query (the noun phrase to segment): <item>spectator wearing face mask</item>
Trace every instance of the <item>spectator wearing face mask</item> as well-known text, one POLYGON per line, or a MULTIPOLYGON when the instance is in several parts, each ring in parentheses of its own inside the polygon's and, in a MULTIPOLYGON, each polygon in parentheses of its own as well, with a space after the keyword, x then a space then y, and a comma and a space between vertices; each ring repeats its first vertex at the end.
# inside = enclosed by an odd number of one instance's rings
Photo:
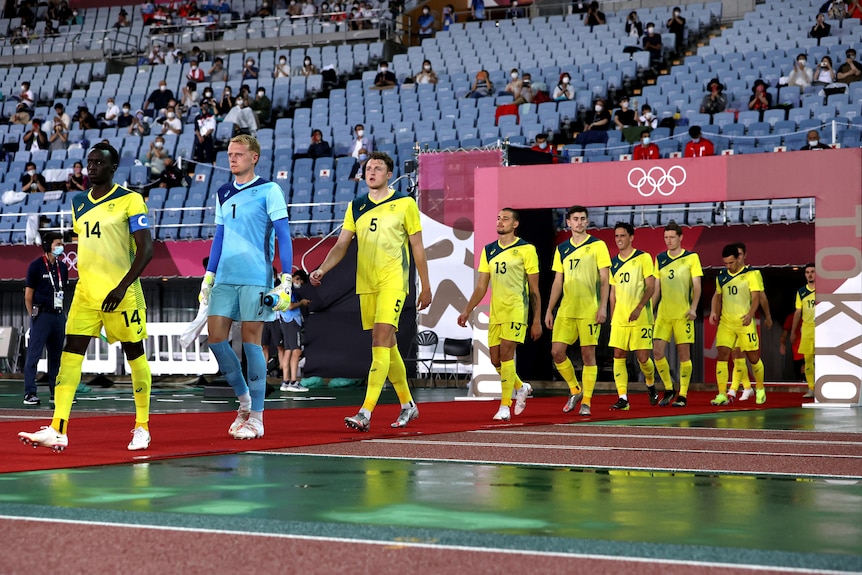
POLYGON ((99 121, 99 127, 103 129, 117 126, 117 120, 120 114, 120 108, 116 105, 113 97, 109 97, 106 102, 105 111, 102 113, 98 114, 97 118, 99 121))
POLYGON ((68 130, 62 122, 55 122, 52 132, 49 139, 48 149, 51 151, 62 150, 66 150, 68 145, 68 130))
POLYGON ((640 126, 644 126, 650 129, 654 129, 658 127, 658 119, 654 112, 649 104, 644 104, 641 109, 641 115, 638 119, 638 123, 640 126))
POLYGON ((197 60, 193 60, 190 64, 190 69, 186 76, 187 80, 197 82, 203 82, 205 77, 203 70, 199 66, 197 60))
POLYGON ((645 130, 641 135, 640 144, 633 147, 633 160, 658 159, 661 157, 659 148, 656 144, 651 142, 651 130, 645 130))
POLYGON ((301 16, 302 12, 302 4, 294 0, 290 0, 289 4, 287 9, 288 15, 295 18, 296 17, 301 16))
POLYGON ((216 128, 216 120, 210 100, 206 99, 201 102, 199 114, 195 121, 195 139, 192 152, 192 156, 195 161, 203 163, 213 163, 215 159, 214 139, 214 135, 216 128))
POLYGON ((286 78, 290 77, 290 68, 288 64, 286 56, 281 56, 275 68, 274 73, 274 78, 286 78))
POLYGON ((165 80, 160 81, 157 89, 151 92, 147 100, 144 102, 143 109, 146 114, 152 116, 168 106, 169 101, 174 99, 174 95, 172 91, 167 88, 167 84, 165 80), (151 105, 153 109, 151 114, 149 109, 151 105))
POLYGON ((10 99, 18 101, 26 106, 31 111, 35 106, 35 96, 33 92, 30 88, 30 82, 24 81, 21 85, 21 90, 19 94, 10 96, 10 99))
POLYGON ((418 30, 418 34, 420 42, 425 39, 433 37, 434 31, 435 19, 429 7, 423 7, 421 15, 417 18, 418 30))
POLYGON ((132 120, 127 132, 131 135, 144 136, 150 134, 150 129, 148 120, 143 111, 144 110, 138 110, 132 120))
POLYGON ((217 101, 215 110, 219 116, 225 116, 235 105, 232 95, 232 91, 229 86, 225 86, 220 97, 217 101))
POLYGON ((304 59, 303 65, 300 69, 300 73, 305 76, 309 76, 320 73, 317 68, 312 62, 310 57, 306 56, 304 59))
POLYGON ((715 152, 713 143, 709 140, 702 137, 701 126, 692 126, 689 130, 689 135, 691 139, 686 145, 684 151, 684 157, 698 157, 713 156, 715 152))
POLYGON ((25 172, 21 175, 20 180, 21 190, 26 193, 39 192, 45 192, 47 189, 46 179, 36 171, 36 165, 32 162, 27 162, 25 166, 25 172))
POLYGON ((253 111, 247 104, 246 100, 241 97, 237 97, 233 104, 235 104, 225 116, 223 121, 233 123, 235 128, 235 135, 240 134, 246 134, 255 136, 258 127, 256 117, 253 111))
POLYGON ((264 125, 268 124, 270 122, 272 107, 272 103, 270 99, 266 94, 266 89, 260 86, 257 90, 255 98, 251 101, 250 106, 255 115, 257 122, 259 128, 264 125))
POLYGON ((257 80, 259 72, 259 68, 255 64, 255 60, 252 58, 248 58, 245 63, 243 68, 242 75, 242 80, 257 80))
POLYGON ((435 72, 434 72, 430 61, 426 59, 423 63, 422 70, 415 76, 414 80, 416 84, 435 84, 439 81, 435 72))
POLYGON ((200 98, 197 89, 197 84, 193 81, 189 81, 182 89, 182 98, 179 107, 180 115, 184 116, 193 108, 197 106, 200 98))
POLYGON ((182 132, 182 122, 177 115, 174 107, 170 106, 166 110, 165 117, 162 121, 162 127, 161 134, 171 134, 180 135, 182 132))
POLYGON ((560 75, 559 81, 553 92, 552 99, 555 101, 559 101, 574 100, 574 89, 571 83, 571 78, 569 74, 565 72, 560 75))
POLYGON ((678 7, 673 7, 671 18, 668 19, 667 24, 668 31, 675 35, 675 50, 677 54, 681 54, 684 46, 684 38, 686 19, 681 16, 681 9, 678 7))
POLYGON ((797 57, 792 70, 786 80, 786 84, 792 86, 797 86, 803 89, 811 85, 813 81, 813 71, 811 67, 807 65, 807 54, 799 54, 797 57))
POLYGON ((614 113, 613 119, 616 129, 622 130, 628 127, 637 126, 637 119, 635 111, 628 106, 630 106, 629 97, 625 96, 619 100, 619 108, 614 113))
POLYGON ((521 81, 521 87, 517 94, 515 94, 512 104, 517 105, 528 103, 532 103, 537 91, 532 85, 531 75, 529 73, 525 73, 521 81))
POLYGON ((49 146, 49 142, 47 134, 42 129, 42 122, 38 119, 33 119, 30 129, 23 134, 23 139, 25 150, 31 151, 47 150, 49 146))
POLYGON ((357 124, 354 129, 354 134, 355 138, 351 146, 351 150, 350 155, 358 159, 361 150, 365 150, 367 154, 373 151, 373 141, 370 135, 367 135, 363 124, 357 124))
POLYGON ((534 151, 548 154, 552 156, 552 163, 558 163, 559 159, 553 146, 549 145, 547 133, 540 133, 535 136, 535 143, 530 149, 534 151))
POLYGON ((662 61, 662 54, 663 48, 661 36, 655 33, 655 24, 652 22, 648 22, 646 30, 647 34, 643 37, 642 42, 643 49, 650 53, 650 66, 654 68, 658 67, 662 61))
POLYGON ((65 110, 65 106, 61 103, 55 103, 54 108, 55 114, 52 122, 56 125, 58 122, 63 124, 66 130, 69 130, 71 127, 71 118, 65 110))
POLYGON ((701 113, 713 114, 723 112, 727 106, 727 99, 723 92, 724 87, 717 78, 713 78, 707 85, 708 94, 703 97, 700 109, 701 113))
POLYGON ((390 89, 397 86, 397 79, 394 73, 389 70, 388 62, 381 60, 378 73, 375 77, 371 89, 378 90, 383 90, 390 89))
POLYGON ((627 36, 635 40, 639 40, 644 34, 643 25, 638 16, 637 11, 631 11, 626 19, 625 28, 625 32, 627 36))
POLYGON ((358 162, 353 165, 348 179, 359 182, 364 181, 364 169, 369 156, 369 151, 364 148, 360 148, 357 152, 356 157, 358 162))
POLYGON ((593 110, 588 111, 584 119, 584 131, 577 135, 574 143, 584 145, 591 143, 607 143, 608 137, 607 131, 612 127, 610 112, 606 109, 604 98, 597 98, 595 102, 593 110))
POLYGON ((521 81, 519 72, 517 68, 513 68, 510 73, 510 80, 506 85, 501 95, 508 93, 513 95, 513 97, 520 92, 522 81, 521 81))
POLYGON ((150 144, 146 154, 146 163, 149 167, 151 176, 155 179, 158 179, 165 168, 165 158, 169 155, 164 147, 165 142, 163 136, 157 136, 150 144))
POLYGON ((831 25, 825 21, 825 14, 820 13, 816 16, 816 20, 814 25, 809 32, 809 36, 817 39, 817 44, 819 47, 821 39, 830 35, 831 25))
POLYGON ((761 113, 760 117, 762 121, 764 111, 769 110, 772 106, 772 96, 766 90, 766 84, 763 80, 759 79, 754 82, 751 95, 748 106, 749 110, 762 112, 761 113))
POLYGON ((117 128, 128 128, 131 124, 133 119, 133 115, 131 114, 130 103, 128 102, 124 102, 121 108, 121 112, 117 119, 117 128))
POLYGON ((810 130, 807 134, 807 144, 799 149, 802 151, 827 150, 832 149, 827 145, 820 142, 818 131, 814 130, 810 130))

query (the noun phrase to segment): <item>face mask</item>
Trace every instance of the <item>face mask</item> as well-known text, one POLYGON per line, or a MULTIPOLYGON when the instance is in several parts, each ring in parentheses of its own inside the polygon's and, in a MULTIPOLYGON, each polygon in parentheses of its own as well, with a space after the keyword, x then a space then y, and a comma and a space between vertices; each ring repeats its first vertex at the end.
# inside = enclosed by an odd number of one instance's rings
POLYGON ((300 282, 293 282, 293 284, 292 284, 294 289, 298 289, 303 284, 300 282))
POLYGON ((368 157, 367 154, 359 154, 358 158, 360 162, 362 162, 366 161, 368 157))
POLYGON ((161 86, 160 85, 159 90, 163 92, 167 90, 167 87, 165 86, 161 86))
POLYGON ((193 65, 195 64, 191 65, 191 70, 195 70, 197 69, 197 65, 193 65))
POLYGON ((675 16, 677 16, 681 13, 678 11, 674 11, 673 14, 675 16))
POLYGON ((136 114, 136 117, 139 121, 143 119, 143 114, 136 114))
POLYGON ((519 76, 520 75, 516 72, 512 72, 510 75, 510 77, 514 80, 516 80, 519 76))
POLYGON ((595 105, 595 112, 601 112, 603 109, 604 108, 600 105, 595 105))
POLYGON ((123 113, 126 114, 128 114, 130 112, 130 108, 124 107, 123 109, 123 113))
POLYGON ((254 62, 251 60, 250 60, 245 63, 249 66, 253 66, 254 62))
POLYGON ((431 71, 431 65, 425 64, 427 65, 423 65, 423 68, 426 72, 431 71))
POLYGON ((654 27, 648 27, 647 30, 648 33, 652 34, 654 31, 654 27))
POLYGON ((107 107, 111 108, 114 104, 114 102, 112 101, 108 101, 107 103, 107 107))
POLYGON ((167 118, 169 119, 173 119, 175 117, 175 113, 171 112, 168 112, 167 114, 167 118))
POLYGON ((204 97, 207 98, 211 98, 213 94, 209 91, 205 92, 204 93, 204 97))
POLYGON ((311 65, 311 61, 309 60, 305 60, 304 63, 305 66, 309 66, 311 65))
POLYGON ((384 66, 383 66, 381 67, 380 68, 380 72, 384 73, 388 71, 388 67, 384 66))
POLYGON ((430 14, 430 10, 426 9, 424 9, 423 12, 424 15, 426 15, 430 14))
POLYGON ((646 119, 650 119, 652 117, 652 113, 650 112, 646 112, 645 111, 644 116, 646 119))
POLYGON ((649 145, 650 141, 650 138, 648 137, 644 137, 642 140, 642 145, 646 146, 649 145))
POLYGON ((260 98, 264 97, 265 96, 265 92, 263 91, 258 91, 257 93, 257 97, 260 98))
POLYGON ((621 101, 620 106, 622 110, 627 110, 628 108, 628 102, 622 102, 621 101))
POLYGON ((286 64, 286 59, 283 58, 279 60, 279 63, 282 65, 286 64))
POLYGON ((567 77, 563 77, 562 79, 562 83, 565 84, 569 84, 570 80, 571 79, 567 77))
POLYGON ((36 170, 28 170, 27 172, 30 176, 34 176, 36 174, 36 170))
POLYGON ((810 147, 813 147, 818 145, 819 144, 819 140, 809 140, 808 143, 810 147))
POLYGON ((800 59, 799 61, 798 59, 798 64, 799 64, 803 66, 805 65, 807 61, 804 59, 800 59))
POLYGON ((154 147, 158 149, 164 148, 163 147, 163 142, 159 141, 155 141, 154 143, 154 147))
POLYGON ((547 148, 548 147, 548 143, 546 142, 542 142, 538 144, 538 147, 543 150, 547 148))
POLYGON ((224 90, 224 95, 229 96, 231 95, 231 91, 229 90, 224 90))
POLYGON ((27 86, 22 85, 21 88, 22 91, 26 91, 28 89, 27 86))
POLYGON ((243 104, 243 100, 238 98, 235 102, 237 106, 241 106, 243 104))
POLYGON ((356 135, 358 138, 362 138, 364 135, 364 130, 362 129, 358 129, 360 130, 356 130, 356 135))
POLYGON ((54 256, 58 257, 61 256, 64 252, 64 248, 63 244, 58 246, 54 247, 51 252, 54 256))

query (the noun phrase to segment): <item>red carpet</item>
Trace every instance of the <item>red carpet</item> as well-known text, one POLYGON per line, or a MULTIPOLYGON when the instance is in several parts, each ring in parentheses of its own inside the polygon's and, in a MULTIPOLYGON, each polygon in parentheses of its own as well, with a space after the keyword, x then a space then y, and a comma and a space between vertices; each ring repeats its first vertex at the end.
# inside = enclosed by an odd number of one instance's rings
MULTIPOLYGON (((129 452, 126 448, 134 420, 133 415, 88 417, 75 417, 74 411, 70 425, 69 446, 63 453, 57 454, 48 449, 27 447, 17 440, 18 431, 33 431, 51 422, 46 419, 0 423, 0 473, 140 462, 144 461, 286 448, 378 438, 413 436, 467 431, 510 425, 541 425, 670 416, 687 416, 707 413, 758 409, 753 400, 720 408, 711 407, 708 403, 715 393, 697 392, 689 394, 689 405, 686 409, 650 407, 645 394, 631 395, 635 405, 628 412, 612 412, 607 409, 616 401, 616 396, 604 395, 593 398, 591 418, 583 418, 573 414, 562 414, 564 396, 530 399, 525 412, 508 424, 491 422, 499 403, 492 401, 463 401, 420 404, 420 418, 403 430, 390 429, 389 425, 397 416, 399 408, 395 405, 381 405, 376 409, 370 433, 361 433, 345 428, 342 418, 356 413, 356 408, 347 406, 292 409, 268 409, 265 416, 266 434, 261 440, 235 441, 226 433, 235 412, 158 414, 152 416, 150 423, 153 442, 147 451, 129 452)), ((800 393, 770 392, 765 408, 799 407, 802 402, 800 393)))

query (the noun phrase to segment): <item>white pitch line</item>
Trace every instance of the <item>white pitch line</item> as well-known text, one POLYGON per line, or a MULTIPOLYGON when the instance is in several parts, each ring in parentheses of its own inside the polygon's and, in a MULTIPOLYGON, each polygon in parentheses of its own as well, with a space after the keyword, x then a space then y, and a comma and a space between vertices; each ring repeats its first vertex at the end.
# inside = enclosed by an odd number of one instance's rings
POLYGON ((583 469, 640 471, 666 473, 682 473, 724 475, 778 477, 789 477, 809 479, 846 480, 855 482, 862 480, 862 476, 811 473, 804 474, 761 471, 751 471, 699 468, 645 467, 641 466, 601 465, 562 463, 549 463, 532 461, 467 459, 452 459, 446 458, 389 456, 375 455, 356 455, 329 453, 283 452, 253 451, 246 454, 273 456, 284 456, 358 459, 376 459, 398 461, 415 462, 512 466, 522 466, 569 469, 574 468, 583 469))
POLYGON ((593 438, 611 437, 616 438, 638 438, 666 440, 681 440, 727 442, 753 441, 758 443, 826 445, 857 446, 862 446, 862 441, 836 441, 793 439, 783 439, 749 438, 744 436, 728 437, 723 437, 688 435, 668 435, 660 434, 650 435, 631 433, 614 433, 610 434, 602 433, 597 434, 588 432, 564 433, 499 429, 497 430, 471 430, 466 432, 480 434, 485 433, 499 435, 521 435, 567 437, 578 437, 587 436, 593 438))
POLYGON ((668 453, 668 452, 739 455, 760 455, 782 457, 790 456, 795 457, 857 459, 862 460, 862 456, 850 455, 807 454, 775 452, 722 450, 705 450, 662 448, 631 447, 595 446, 574 446, 566 445, 560 446, 529 443, 487 443, 401 439, 371 439, 363 441, 363 443, 379 443, 468 447, 513 448, 523 448, 553 450, 580 451, 635 451, 642 452, 646 451, 668 453))
POLYGON ((396 546, 439 551, 450 551, 455 550, 473 553, 539 556, 566 559, 584 559, 617 562, 632 562, 653 565, 658 563, 702 568, 707 567, 729 569, 737 571, 743 569, 757 572, 800 573, 814 573, 820 575, 847 575, 846 571, 820 570, 816 569, 710 562, 655 558, 624 557, 593 554, 538 551, 522 549, 478 547, 459 545, 451 545, 402 541, 398 540, 376 540, 359 538, 314 536, 291 534, 253 533, 255 532, 139 524, 133 525, 111 522, 75 520, 48 518, 18 517, 0 514, 0 520, 23 521, 72 525, 86 525, 103 527, 201 534, 225 535, 299 540, 368 545, 390 547, 396 546))

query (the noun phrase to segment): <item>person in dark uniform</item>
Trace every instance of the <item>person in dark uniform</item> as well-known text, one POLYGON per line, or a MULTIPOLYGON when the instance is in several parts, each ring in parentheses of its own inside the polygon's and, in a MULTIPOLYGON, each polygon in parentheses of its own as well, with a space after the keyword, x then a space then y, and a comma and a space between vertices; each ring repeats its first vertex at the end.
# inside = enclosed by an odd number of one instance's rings
POLYGON ((59 370, 61 354, 64 342, 66 317, 64 311, 64 294, 68 284, 68 269, 65 263, 57 258, 63 254, 64 246, 62 235, 56 231, 43 234, 42 246, 45 253, 30 264, 26 277, 24 298, 27 311, 31 317, 30 335, 24 371, 25 392, 24 405, 40 405, 37 393, 36 376, 37 364, 46 346, 48 357, 48 380, 51 397, 53 400, 55 381, 59 370))

